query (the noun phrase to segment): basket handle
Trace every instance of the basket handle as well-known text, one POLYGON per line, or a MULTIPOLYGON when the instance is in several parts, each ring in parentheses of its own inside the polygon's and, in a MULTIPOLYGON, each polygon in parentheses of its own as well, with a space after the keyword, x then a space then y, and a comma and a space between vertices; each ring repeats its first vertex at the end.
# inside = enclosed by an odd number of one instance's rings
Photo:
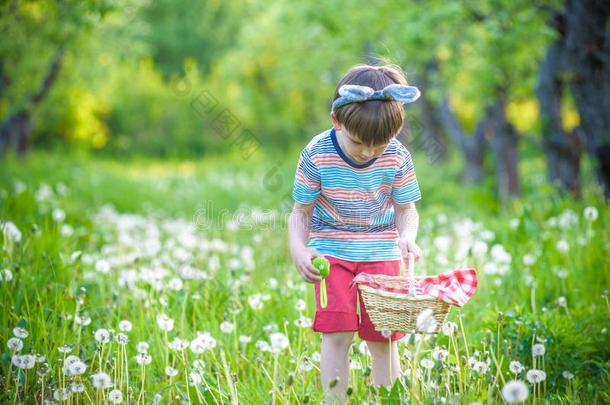
POLYGON ((415 292, 416 284, 414 272, 414 254, 408 251, 406 265, 406 270, 408 282, 407 281, 408 291, 408 295, 412 297, 415 296, 415 292))

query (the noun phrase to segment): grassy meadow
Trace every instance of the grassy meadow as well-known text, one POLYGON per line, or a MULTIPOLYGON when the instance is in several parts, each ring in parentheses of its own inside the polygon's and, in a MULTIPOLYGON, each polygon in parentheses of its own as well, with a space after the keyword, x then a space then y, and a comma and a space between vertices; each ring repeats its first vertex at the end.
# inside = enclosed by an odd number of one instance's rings
MULTIPOLYGON (((0 220, 2 224, 0 282, 1 403, 140 403, 317 404, 323 401, 319 377, 319 335, 310 329, 315 307, 313 287, 300 279, 288 253, 285 223, 298 151, 282 157, 257 155, 245 160, 235 156, 210 157, 199 161, 123 160, 35 152, 24 162, 11 157, 0 168, 0 220)), ((561 195, 545 183, 542 154, 526 154, 520 165, 525 197, 502 207, 495 199, 490 184, 464 187, 460 182, 460 165, 456 157, 445 165, 430 164, 422 153, 415 151, 414 159, 423 198, 418 204, 420 223, 418 242, 425 256, 416 266, 417 274, 432 274, 460 267, 476 267, 480 284, 472 300, 459 311, 453 307, 442 333, 434 336, 412 335, 399 342, 403 374, 392 388, 371 385, 371 359, 364 344, 356 337, 351 351, 349 401, 354 404, 404 404, 609 403, 610 357, 608 288, 610 284, 608 209, 593 184, 590 166, 585 161, 585 193, 580 202, 561 195)))

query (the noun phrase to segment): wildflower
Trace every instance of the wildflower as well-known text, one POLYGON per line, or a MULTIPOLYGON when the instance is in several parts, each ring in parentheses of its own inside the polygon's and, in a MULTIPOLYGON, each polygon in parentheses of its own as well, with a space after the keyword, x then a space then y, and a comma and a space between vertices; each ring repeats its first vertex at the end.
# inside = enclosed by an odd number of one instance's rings
POLYGON ((560 296, 557 300, 556 302, 558 306, 565 307, 567 306, 567 301, 565 297, 564 296, 560 296))
POLYGON ((488 365, 486 362, 482 361, 476 361, 473 365, 472 367, 474 371, 481 374, 486 373, 488 369, 488 365))
POLYGON ((511 361, 509 365, 509 370, 514 373, 517 374, 521 373, 525 368, 524 367, 519 361, 511 361))
POLYGON ((178 337, 177 337, 171 341, 168 345, 169 348, 174 351, 180 351, 185 349, 190 346, 188 345, 191 344, 187 341, 178 337))
POLYGON ((590 206, 585 208, 583 213, 586 220, 592 222, 594 222, 598 217, 598 211, 596 207, 590 206))
POLYGON ((97 342, 104 344, 104 343, 108 343, 110 340, 110 333, 108 330, 104 329, 99 329, 94 333, 94 337, 97 342))
POLYGON ((350 361, 349 368, 353 370, 361 370, 362 368, 362 366, 359 360, 351 359, 350 361))
POLYGON ((100 260, 96 262, 95 266, 95 270, 103 274, 105 274, 109 273, 110 269, 110 264, 105 260, 100 260))
POLYGON ((120 404, 123 400, 123 395, 121 391, 116 389, 114 389, 108 393, 108 399, 111 403, 116 404, 120 404))
POLYGON ((222 332, 228 334, 234 331, 235 329, 235 325, 232 323, 228 321, 224 321, 220 324, 220 328, 222 332))
POLYGON ((165 368, 165 372, 169 377, 173 377, 177 375, 178 374, 178 370, 172 367, 169 367, 169 366, 165 368))
POLYGON ((310 357, 312 361, 318 362, 319 364, 320 360, 320 353, 316 351, 317 352, 313 352, 310 357))
POLYGON ((123 333, 118 333, 116 336, 116 340, 119 344, 124 345, 126 345, 128 341, 128 336, 123 333))
POLYGON ((560 252, 566 252, 569 250, 569 246, 568 242, 564 239, 560 239, 562 240, 557 241, 556 245, 556 249, 560 252))
POLYGON ((70 390, 75 393, 80 393, 84 392, 85 388, 85 385, 81 383, 72 383, 70 386, 70 390))
POLYGON ((446 349, 438 347, 434 349, 432 353, 432 357, 436 360, 441 362, 445 360, 448 357, 449 353, 446 349))
POLYGON ((454 336, 457 330, 457 324, 454 322, 446 322, 442 327, 442 333, 447 336, 454 336))
POLYGON ((522 381, 518 380, 511 380, 506 383, 502 389, 502 395, 504 399, 507 403, 511 403, 524 402, 527 398, 529 394, 529 391, 526 385, 522 381))
POLYGON ((429 370, 433 368, 435 363, 434 362, 433 360, 426 358, 425 358, 420 361, 420 365, 424 368, 429 370))
POLYGON ((7 347, 13 352, 17 352, 22 350, 23 346, 23 341, 16 337, 14 337, 9 339, 7 343, 7 347))
POLYGON ((27 330, 23 328, 19 327, 17 327, 13 329, 13 335, 16 337, 20 339, 24 339, 28 337, 29 334, 27 330))
POLYGON ((311 326, 312 322, 313 321, 309 318, 301 315, 299 318, 294 321, 294 325, 301 328, 306 328, 311 326))
POLYGON ((86 316, 80 317, 82 316, 76 315, 74 318, 75 323, 79 325, 86 326, 90 324, 91 322, 91 318, 86 316))
POLYGON ((545 380, 546 378, 546 374, 544 371, 536 369, 531 369, 526 373, 526 377, 529 382, 533 384, 536 384, 541 382, 545 380))
POLYGON ((4 232, 5 238, 13 242, 20 242, 22 237, 22 233, 14 223, 10 221, 6 222, 0 222, 0 229, 4 232))
POLYGON ((296 302, 296 308, 298 312, 302 311, 306 308, 306 304, 304 300, 300 299, 299 298, 296 302))
POLYGON ((11 359, 12 364, 19 368, 24 369, 30 369, 34 367, 35 363, 35 357, 32 355, 27 354, 25 355, 13 355, 11 359))
POLYGON ((207 332, 204 333, 198 333, 198 335, 190 344, 190 348, 194 353, 198 354, 203 353, 203 351, 212 349, 216 347, 216 339, 207 332))
POLYGON ((62 222, 65 218, 66 216, 64 211, 60 208, 54 208, 52 212, 52 217, 54 221, 58 222, 62 222))
POLYGON ((361 355, 367 355, 369 352, 368 346, 366 342, 364 340, 359 344, 358 349, 361 355))
POLYGON ((147 353, 148 349, 149 349, 149 345, 147 342, 143 341, 139 342, 138 341, 137 348, 138 353, 147 353))
POLYGON ((132 324, 130 321, 126 320, 123 320, 119 322, 119 329, 123 332, 130 332, 132 329, 132 324))
POLYGON ((311 361, 307 358, 305 356, 299 364, 299 370, 303 371, 304 372, 308 372, 312 370, 313 369, 313 365, 311 361))
POLYGON ((164 331, 170 331, 173 329, 174 325, 174 320, 168 317, 166 314, 162 313, 157 316, 157 323, 160 329, 164 331))
POLYGON ((248 298, 248 303, 253 310, 257 310, 262 308, 263 305, 262 298, 261 294, 258 294, 258 293, 253 295, 248 298))
POLYGON ((205 363, 204 361, 200 359, 197 359, 193 361, 193 368, 195 368, 197 370, 201 371, 205 369, 205 363))
POLYGON ((60 353, 68 353, 72 351, 72 345, 68 344, 64 345, 61 346, 57 348, 60 353))
POLYGON ((97 389, 104 389, 112 387, 113 385, 111 378, 107 373, 103 372, 98 372, 98 373, 91 375, 93 387, 97 389))
POLYGON ((146 353, 139 353, 139 354, 135 356, 136 360, 136 362, 140 365, 147 365, 151 363, 152 361, 152 356, 146 353))
POLYGON ((75 375, 79 375, 83 374, 86 370, 87 366, 86 364, 82 362, 78 356, 71 355, 66 357, 62 370, 64 374, 70 376, 75 375))
POLYGON ((70 398, 72 392, 71 392, 70 388, 62 388, 64 389, 59 389, 55 390, 53 394, 53 398, 58 401, 62 401, 67 400, 70 398))
POLYGON ((540 344, 534 344, 532 347, 532 354, 537 357, 539 356, 543 356, 545 353, 545 349, 544 345, 540 344))
POLYGON ((189 373, 189 375, 190 378, 192 383, 196 385, 200 384, 202 380, 202 375, 197 372, 193 372, 189 373))
POLYGON ((13 275, 11 271, 9 269, 5 269, 3 272, 5 273, 0 272, 0 281, 6 281, 8 282, 12 280, 13 279, 13 275))
POLYGON ((264 352, 266 352, 271 351, 271 347, 268 342, 267 342, 263 340, 258 340, 256 343, 256 348, 261 351, 264 352))
POLYGON ((244 335, 240 335, 239 338, 240 343, 242 344, 246 344, 250 342, 251 342, 252 338, 250 336, 244 335))
POLYGON ((286 335, 282 334, 284 333, 275 332, 270 335, 271 348, 274 353, 278 353, 283 350, 287 348, 289 345, 289 341, 286 335))
POLYGON ((569 380, 574 378, 574 374, 568 371, 563 371, 562 374, 563 377, 569 380))
POLYGON ((525 254, 523 258, 523 263, 527 266, 531 266, 535 263, 536 259, 536 257, 532 254, 525 254))

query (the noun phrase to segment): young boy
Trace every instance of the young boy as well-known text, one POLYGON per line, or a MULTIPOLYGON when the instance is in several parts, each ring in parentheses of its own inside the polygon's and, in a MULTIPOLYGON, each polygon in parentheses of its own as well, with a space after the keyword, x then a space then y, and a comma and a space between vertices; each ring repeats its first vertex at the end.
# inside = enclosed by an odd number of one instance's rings
POLYGON ((410 153, 396 138, 404 122, 403 104, 415 101, 419 96, 418 88, 408 85, 399 69, 391 66, 358 65, 352 68, 338 84, 331 113, 333 128, 314 137, 301 152, 293 188, 294 208, 289 220, 289 243, 292 260, 305 282, 315 283, 316 307, 313 330, 322 333, 320 371, 326 398, 345 398, 349 374, 348 351, 356 331, 361 339, 365 340, 373 358, 372 376, 374 384, 390 385, 388 344, 392 345, 392 378, 401 375, 396 341, 405 335, 394 332, 389 343, 388 338, 375 331, 362 302, 356 303, 356 287, 349 288, 350 281, 360 272, 395 275, 400 274, 400 260, 412 252, 418 261, 422 253, 415 242, 419 221, 414 202, 420 200, 421 196, 410 153), (328 298, 326 307, 321 309, 319 290, 320 274, 311 264, 313 257, 324 255, 330 262, 331 270, 326 282, 328 298), (357 305, 360 305, 361 317, 357 316, 357 305))

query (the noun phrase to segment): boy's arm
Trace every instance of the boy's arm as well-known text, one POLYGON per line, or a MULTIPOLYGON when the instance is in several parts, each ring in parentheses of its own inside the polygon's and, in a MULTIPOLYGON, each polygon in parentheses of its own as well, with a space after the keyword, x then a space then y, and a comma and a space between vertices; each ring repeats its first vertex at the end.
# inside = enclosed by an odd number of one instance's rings
POLYGON ((321 279, 319 272, 312 264, 312 259, 317 256, 320 256, 314 249, 307 247, 314 204, 303 204, 295 202, 293 209, 288 221, 288 232, 290 253, 294 263, 301 276, 306 282, 313 283, 320 281, 321 279))
POLYGON ((400 204, 394 203, 395 219, 397 228, 399 235, 399 246, 404 258, 410 252, 414 254, 416 261, 421 257, 421 251, 415 242, 416 240, 419 223, 419 216, 414 203, 400 204))

